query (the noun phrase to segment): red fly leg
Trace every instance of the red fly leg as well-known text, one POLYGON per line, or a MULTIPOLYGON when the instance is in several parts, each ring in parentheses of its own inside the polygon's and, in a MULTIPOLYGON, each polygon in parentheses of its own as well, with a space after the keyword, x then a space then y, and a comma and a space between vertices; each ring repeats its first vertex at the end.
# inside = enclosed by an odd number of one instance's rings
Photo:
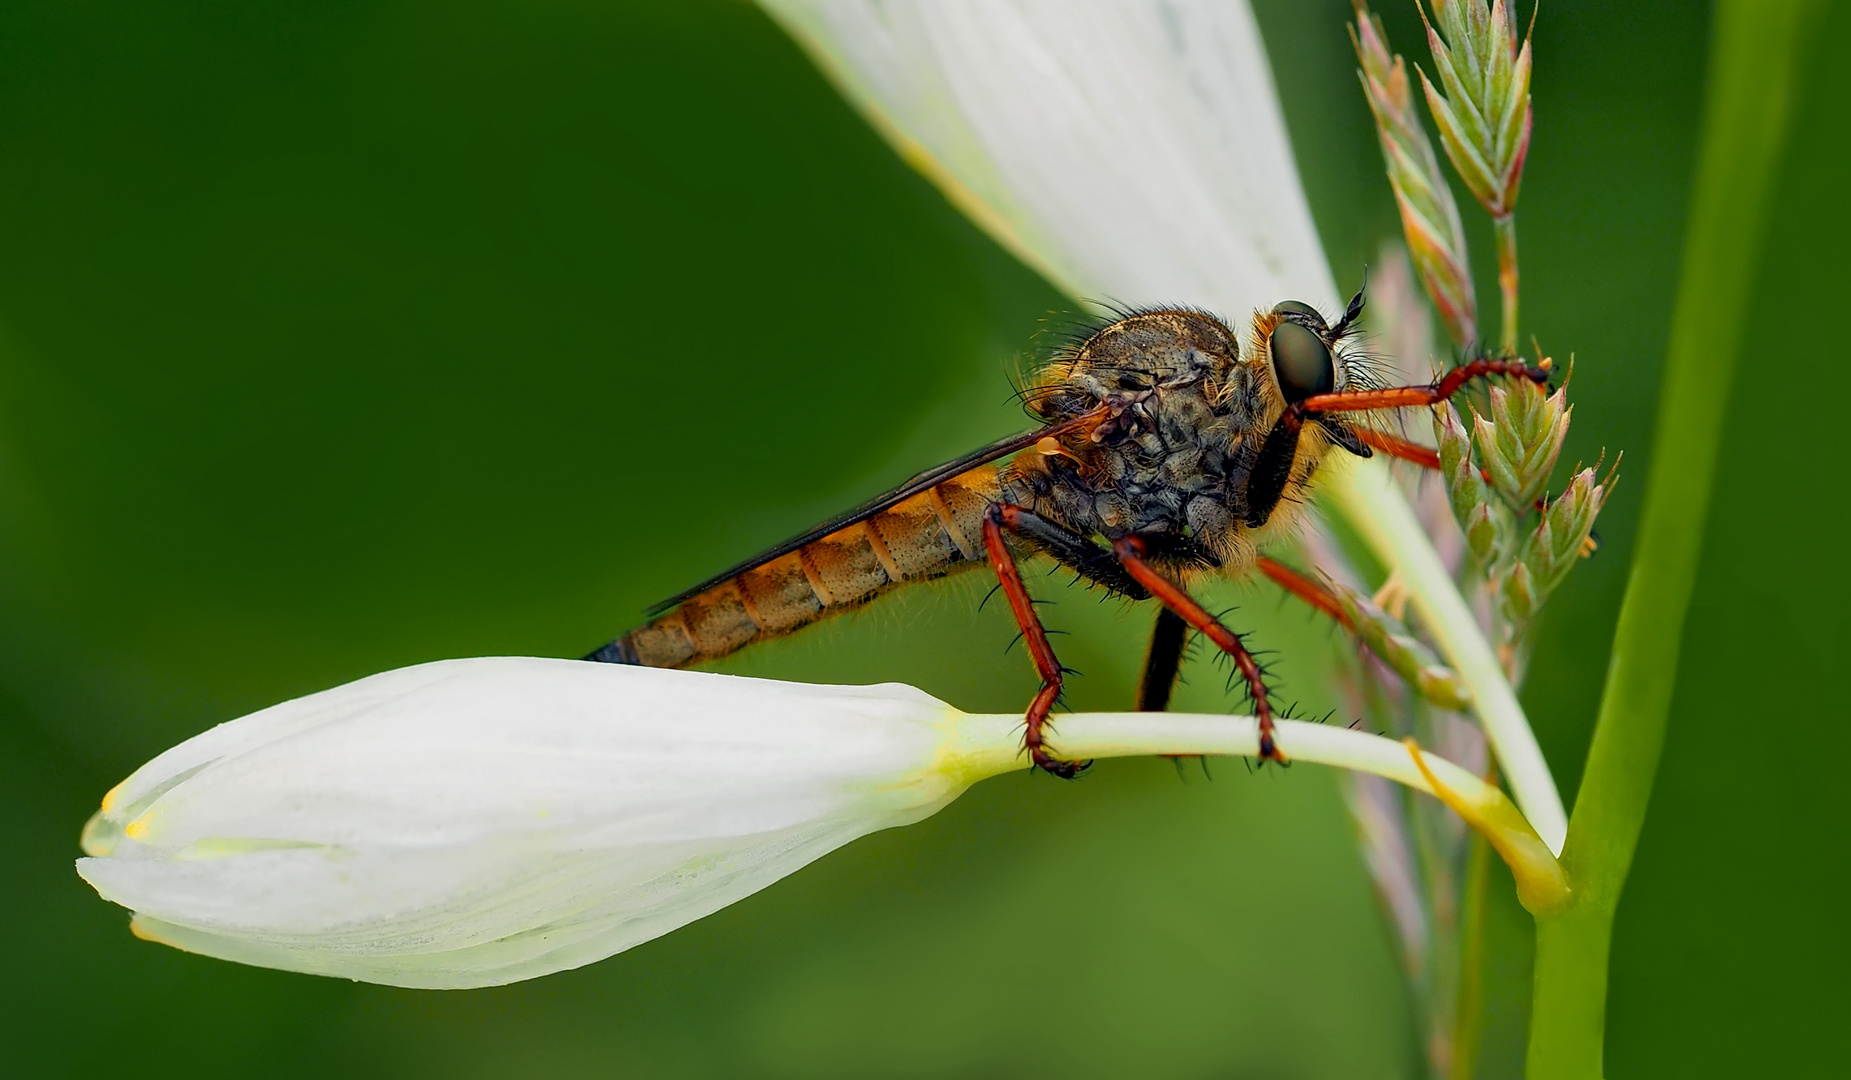
POLYGON ((1358 441, 1390 457, 1409 462, 1425 469, 1437 471, 1441 468, 1440 458, 1437 450, 1426 446, 1373 430, 1359 424, 1353 429, 1358 441))
POLYGON ((1258 568, 1264 575, 1284 589, 1314 608, 1327 615, 1348 629, 1354 629, 1347 614, 1328 589, 1312 579, 1289 566, 1262 555, 1257 561, 1258 568))
POLYGON ((1285 763, 1288 759, 1276 744, 1274 719, 1267 690, 1258 663, 1236 634, 1221 623, 1179 586, 1158 572, 1146 559, 1147 545, 1142 538, 1134 535, 1121 538, 1114 545, 1114 554, 1132 577, 1170 610, 1232 658, 1247 685, 1259 727, 1259 749, 1261 759, 1285 763))
POLYGON ((1471 379, 1500 375, 1527 378, 1539 384, 1546 383, 1549 374, 1546 368, 1528 366, 1519 360, 1481 359, 1463 365, 1448 372, 1439 380, 1429 385, 1326 393, 1310 396, 1293 407, 1299 413, 1362 411, 1404 407, 1430 406, 1449 399, 1471 379))
POLYGON ((993 505, 984 520, 983 539, 986 552, 1043 685, 1026 712, 1024 744, 1034 765, 1056 776, 1071 779, 1090 763, 1059 760, 1046 752, 1044 737, 1049 714, 1062 689, 1063 670, 1054 653, 1045 630, 1033 608, 1033 603, 1013 556, 1004 543, 1002 529, 1023 512, 1022 508, 1007 504, 993 505))

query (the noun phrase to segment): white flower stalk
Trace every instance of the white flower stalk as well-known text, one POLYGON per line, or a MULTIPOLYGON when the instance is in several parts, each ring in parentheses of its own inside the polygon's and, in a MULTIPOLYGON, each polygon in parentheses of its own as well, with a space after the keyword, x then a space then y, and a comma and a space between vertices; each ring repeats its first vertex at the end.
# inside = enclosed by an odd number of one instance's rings
MULTIPOLYGON (((1233 0, 761 0, 895 147, 979 225, 1073 296, 1131 303, 1196 303, 1234 315, 1288 298, 1336 310, 1342 307, 1302 191, 1258 30, 1246 4, 1233 0)), ((1321 479, 1321 497, 1352 520, 1389 567, 1413 554, 1423 573, 1401 573, 1415 591, 1416 609, 1465 683, 1514 793, 1552 851, 1559 853, 1566 833, 1566 812, 1517 699, 1449 576, 1424 573, 1440 562, 1383 463, 1360 460, 1321 479), (1384 506, 1394 512, 1369 524, 1384 506)))
MULTIPOLYGON (((136 911, 132 926, 145 939, 248 964, 412 987, 461 988, 501 984, 591 963, 714 912, 864 834, 928 817, 983 777, 1026 767, 1018 715, 966 715, 908 686, 834 687, 550 659, 495 658, 438 662, 384 673, 223 723, 154 759, 109 793, 84 831, 79 873, 106 898, 136 911)), ((1504 846, 1522 853, 1541 844, 1503 794, 1460 767, 1362 732, 1285 720, 1296 760, 1363 769, 1441 796, 1483 828, 1511 832, 1504 846)), ((1062 716, 1056 738, 1063 753, 1075 756, 1258 754, 1257 724, 1251 718, 1132 713, 1062 716)))

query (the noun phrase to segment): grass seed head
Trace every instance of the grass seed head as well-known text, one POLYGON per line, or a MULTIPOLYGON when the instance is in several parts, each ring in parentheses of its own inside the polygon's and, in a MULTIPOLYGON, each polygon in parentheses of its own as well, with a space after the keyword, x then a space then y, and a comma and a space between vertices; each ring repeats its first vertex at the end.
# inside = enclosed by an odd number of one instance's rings
POLYGON ((1446 153, 1469 190, 1497 220, 1514 213, 1533 123, 1530 99, 1531 45, 1527 34, 1519 40, 1509 6, 1502 0, 1432 0, 1432 16, 1425 21, 1437 84, 1422 70, 1422 87, 1446 153))
POLYGON ((1389 180, 1395 196, 1411 258, 1454 343, 1462 347, 1477 337, 1477 310, 1468 252, 1457 206, 1415 105, 1404 59, 1389 50, 1380 21, 1358 0, 1350 35, 1359 61, 1359 76, 1373 114, 1389 180))

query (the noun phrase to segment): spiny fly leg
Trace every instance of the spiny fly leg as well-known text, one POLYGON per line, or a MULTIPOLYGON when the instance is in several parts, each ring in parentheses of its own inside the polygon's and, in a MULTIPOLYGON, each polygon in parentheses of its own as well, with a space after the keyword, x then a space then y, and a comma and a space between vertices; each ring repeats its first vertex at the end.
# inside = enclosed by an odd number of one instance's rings
POLYGON ((1246 683, 1259 727, 1260 758, 1284 764, 1288 759, 1277 745, 1273 712, 1261 669, 1255 657, 1244 645, 1239 636, 1225 626, 1178 585, 1157 571, 1147 559, 1148 545, 1144 538, 1134 535, 1119 539, 1114 546, 1114 553, 1130 575, 1168 609, 1230 656, 1246 683))
POLYGON ((1004 541, 1003 528, 1019 531, 1023 516, 1034 516, 1023 508, 1007 504, 991 505, 984 521, 983 538, 986 554, 996 574, 1000 588, 1016 621, 1042 684, 1026 712, 1024 744, 1035 766, 1056 776, 1071 779, 1091 762, 1070 762, 1053 757, 1046 749, 1044 739, 1048 718, 1061 693, 1064 670, 1055 655, 1013 555, 1004 541))

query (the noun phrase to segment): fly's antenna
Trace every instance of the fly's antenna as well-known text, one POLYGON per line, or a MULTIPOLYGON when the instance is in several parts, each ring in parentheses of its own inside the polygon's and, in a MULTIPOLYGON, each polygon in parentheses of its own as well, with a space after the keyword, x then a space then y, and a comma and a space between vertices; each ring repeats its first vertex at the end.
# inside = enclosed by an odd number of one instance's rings
POLYGON ((1365 307, 1365 295, 1367 287, 1367 266, 1363 271, 1363 280, 1357 291, 1349 301, 1344 314, 1332 330, 1333 338, 1340 339, 1350 333, 1359 319, 1365 307))
POLYGON ((1347 387, 1354 389, 1379 389, 1389 385, 1387 364, 1384 358, 1371 351, 1358 324, 1366 305, 1366 293, 1368 285, 1368 268, 1365 264, 1362 274, 1362 283, 1347 305, 1344 313, 1330 331, 1333 351, 1343 363, 1347 387))

